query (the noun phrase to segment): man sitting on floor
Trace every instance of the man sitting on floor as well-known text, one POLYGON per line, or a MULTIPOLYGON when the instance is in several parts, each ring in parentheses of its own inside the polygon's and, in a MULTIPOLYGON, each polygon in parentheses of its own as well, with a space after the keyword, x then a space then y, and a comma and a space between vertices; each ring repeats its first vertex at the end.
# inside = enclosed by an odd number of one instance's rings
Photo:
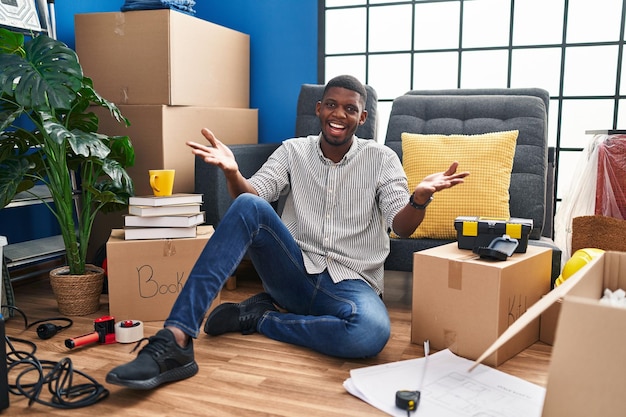
POLYGON ((327 83, 321 100, 316 104, 316 112, 321 122, 321 134, 284 141, 258 172, 249 179, 242 177, 232 152, 207 129, 201 130, 210 146, 187 141, 194 154, 223 170, 231 194, 235 199, 197 260, 162 329, 152 336, 134 360, 110 370, 106 382, 136 389, 151 389, 163 383, 191 377, 199 370, 193 354, 193 338, 197 338, 202 321, 213 300, 247 252, 267 291, 240 303, 222 303, 207 318, 203 330, 213 337, 227 332, 260 333, 272 339, 307 347, 324 354, 346 358, 373 357, 383 349, 390 335, 390 320, 382 299, 384 262, 389 252, 389 227, 401 236, 410 236, 423 220, 426 207, 434 193, 463 182, 468 172, 456 173, 458 164, 454 161, 446 171, 429 175, 410 193, 401 162, 393 150, 374 141, 357 138, 354 133, 366 119, 366 91, 362 83, 351 76, 338 76, 327 83), (284 194, 288 195, 281 219, 270 204, 284 194))

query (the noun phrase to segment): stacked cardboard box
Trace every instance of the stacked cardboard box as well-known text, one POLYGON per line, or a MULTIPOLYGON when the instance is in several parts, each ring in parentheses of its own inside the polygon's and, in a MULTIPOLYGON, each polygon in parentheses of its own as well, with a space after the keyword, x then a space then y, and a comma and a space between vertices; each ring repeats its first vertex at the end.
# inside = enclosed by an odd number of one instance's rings
MULTIPOLYGON (((75 14, 76 50, 86 76, 92 79, 97 92, 117 105, 132 125, 128 128, 112 119, 104 108, 93 108, 100 118, 100 132, 113 135, 129 135, 136 153, 135 165, 127 170, 134 182, 136 195, 152 194, 148 181, 148 169, 176 169, 176 178, 173 193, 194 193, 194 156, 185 144, 187 140, 205 141, 199 131, 204 127, 211 129, 221 141, 227 144, 249 144, 258 142, 258 110, 249 108, 250 78, 250 39, 247 35, 177 11, 165 9, 125 12, 75 14)), ((123 227, 122 215, 98 215, 90 241, 89 254, 95 253, 107 240, 112 229, 123 227)))
POLYGON ((194 157, 184 143, 189 140, 204 141, 199 129, 207 126, 226 144, 256 143, 258 139, 258 110, 249 108, 250 62, 250 41, 248 35, 172 10, 165 10, 79 14, 75 15, 76 50, 86 76, 91 78, 98 93, 116 104, 132 124, 128 129, 107 116, 105 109, 99 109, 101 132, 111 134, 122 134, 130 136, 136 153, 136 164, 128 171, 134 180, 137 195, 151 194, 148 182, 148 169, 177 169, 173 192, 193 193, 194 181, 194 157))
MULTIPOLYGON (((100 118, 100 132, 111 135, 126 135, 130 137, 135 151, 135 165, 127 170, 134 182, 136 195, 151 195, 148 177, 149 169, 176 169, 173 193, 193 193, 195 157, 184 143, 189 140, 204 142, 200 130, 205 127, 211 129, 221 141, 227 144, 250 144, 258 142, 258 114, 256 109, 250 109, 250 39, 247 35, 174 10, 162 9, 125 12, 75 14, 76 49, 86 77, 92 78, 96 92, 116 104, 132 125, 128 128, 112 119, 102 107, 92 109, 100 118)), ((160 275, 178 274, 181 264, 172 257, 162 258, 163 240, 127 241, 109 240, 111 233, 124 227, 123 213, 98 215, 95 221, 87 253, 90 258, 108 241, 107 250, 110 307, 116 314, 138 318, 163 319, 170 309, 159 303, 157 311, 122 311, 120 305, 143 299, 140 295, 133 300, 119 300, 129 285, 127 271, 121 267, 132 263, 131 253, 146 254, 145 263, 158 266, 154 273, 160 275)), ((204 241, 198 237, 189 241, 200 253, 204 241)), ((185 268, 190 269, 196 259, 187 258, 185 268)), ((187 239, 177 239, 176 246, 183 246, 187 239)))

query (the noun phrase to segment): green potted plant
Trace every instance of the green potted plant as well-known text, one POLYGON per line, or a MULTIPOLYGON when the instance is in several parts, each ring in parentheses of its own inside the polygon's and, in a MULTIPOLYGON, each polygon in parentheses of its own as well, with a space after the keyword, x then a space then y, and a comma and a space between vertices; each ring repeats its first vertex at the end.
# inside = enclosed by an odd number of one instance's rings
POLYGON ((35 184, 45 184, 50 192, 52 203, 44 202, 58 222, 65 246, 67 266, 51 271, 51 281, 62 313, 70 315, 90 314, 99 308, 99 298, 102 288, 102 270, 86 263, 88 244, 95 216, 100 211, 107 212, 121 210, 127 207, 128 199, 133 193, 133 184, 125 168, 134 165, 134 152, 129 136, 109 136, 98 133, 98 117, 90 110, 91 106, 104 106, 116 120, 128 126, 129 122, 115 105, 102 97, 94 90, 92 81, 84 75, 76 53, 64 43, 43 34, 26 37, 22 34, 0 28, 0 171, 0 208, 6 206, 18 192, 29 192, 35 184), (86 286, 95 268, 100 275, 97 296, 91 295, 91 306, 75 307, 79 311, 70 312, 71 307, 61 307, 61 297, 78 298, 73 294, 62 296, 56 291, 53 279, 74 276, 84 276, 78 285, 68 284, 75 290, 86 286), (76 202, 80 208, 76 214, 76 202))

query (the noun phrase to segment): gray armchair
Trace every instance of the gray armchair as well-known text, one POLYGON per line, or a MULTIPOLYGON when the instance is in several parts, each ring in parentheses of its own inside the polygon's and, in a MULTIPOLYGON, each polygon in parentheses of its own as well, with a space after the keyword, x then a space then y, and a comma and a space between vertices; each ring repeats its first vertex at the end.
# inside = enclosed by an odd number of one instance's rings
MULTIPOLYGON (((405 132, 425 134, 461 134, 468 135, 510 130, 519 130, 509 190, 511 217, 516 217, 533 219, 534 227, 530 234, 529 244, 553 248, 552 279, 556 278, 560 271, 560 251, 553 242, 552 224, 554 204, 554 163, 553 150, 548 149, 547 113, 549 102, 549 95, 547 91, 535 88, 518 89, 470 89, 410 91, 394 100, 389 121, 385 142, 402 157, 401 134, 405 132)), ((432 239, 404 239, 396 238, 391 240, 391 252, 385 263, 385 268, 391 270, 412 271, 412 254, 417 251, 447 243, 452 241, 432 239)))

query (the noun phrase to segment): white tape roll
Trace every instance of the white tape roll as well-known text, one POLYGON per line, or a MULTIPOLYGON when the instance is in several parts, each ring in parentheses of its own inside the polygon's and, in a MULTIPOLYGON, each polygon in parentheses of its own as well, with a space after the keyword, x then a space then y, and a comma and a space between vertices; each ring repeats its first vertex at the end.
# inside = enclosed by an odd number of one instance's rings
POLYGON ((143 324, 141 321, 132 320, 118 321, 115 326, 115 335, 117 343, 132 343, 138 341, 144 337, 144 333, 143 324))

